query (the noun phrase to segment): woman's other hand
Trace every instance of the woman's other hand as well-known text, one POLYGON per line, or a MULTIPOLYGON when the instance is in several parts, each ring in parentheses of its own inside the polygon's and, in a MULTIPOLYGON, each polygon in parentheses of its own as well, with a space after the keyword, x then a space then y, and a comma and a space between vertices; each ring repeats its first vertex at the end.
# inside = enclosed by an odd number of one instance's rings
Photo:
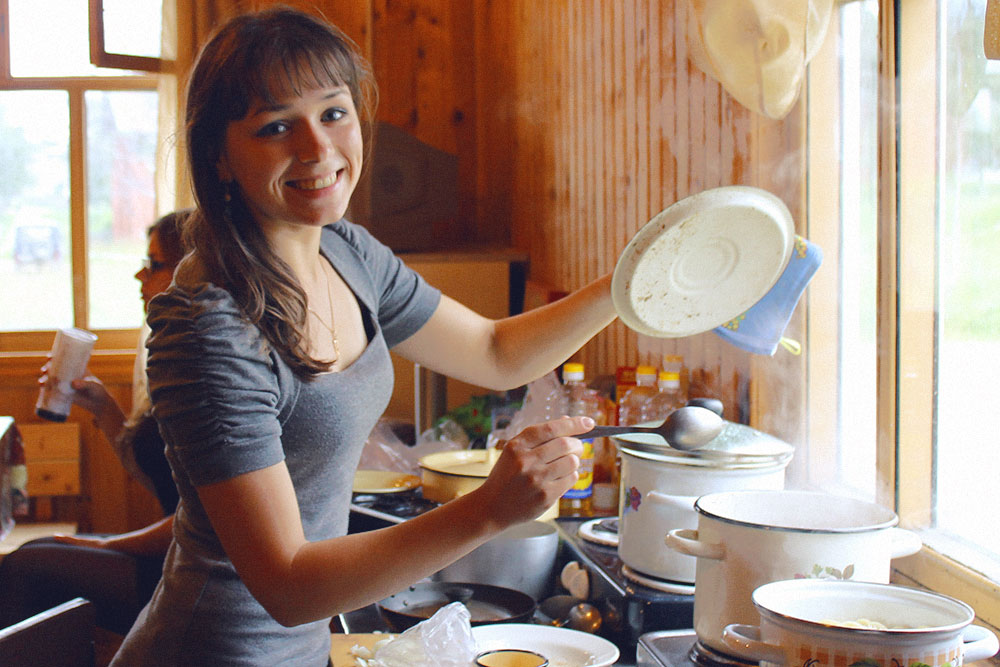
POLYGON ((480 497, 492 520, 508 525, 535 519, 557 502, 561 496, 575 484, 583 448, 582 443, 574 436, 593 428, 594 422, 591 417, 562 417, 561 418, 527 427, 504 445, 503 449, 487 480, 473 493, 480 497))
MULTIPOLYGON (((99 378, 93 375, 88 367, 83 377, 70 382, 73 392, 73 403, 79 406, 93 415, 94 422, 110 442, 114 442, 120 433, 126 417, 124 412, 99 378)), ((55 381, 48 373, 51 359, 41 369, 41 373, 38 381, 41 386, 47 386, 55 381)))

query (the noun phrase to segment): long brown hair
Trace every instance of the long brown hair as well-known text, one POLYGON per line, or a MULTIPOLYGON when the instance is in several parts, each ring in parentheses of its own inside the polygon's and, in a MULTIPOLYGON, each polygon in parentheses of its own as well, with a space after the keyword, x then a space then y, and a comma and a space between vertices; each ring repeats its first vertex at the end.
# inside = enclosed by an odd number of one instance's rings
POLYGON ((236 188, 222 182, 217 171, 228 123, 244 118, 256 100, 271 103, 284 93, 301 91, 314 86, 346 86, 351 93, 364 133, 364 145, 370 148, 371 126, 378 95, 371 69, 354 44, 341 30, 318 18, 287 7, 273 7, 262 11, 237 16, 222 26, 202 49, 191 75, 187 92, 186 121, 187 150, 197 208, 187 227, 188 242, 205 265, 210 277, 233 295, 247 320, 261 329, 266 338, 295 373, 305 379, 330 369, 332 362, 316 360, 306 350, 306 294, 288 265, 274 253, 236 188))

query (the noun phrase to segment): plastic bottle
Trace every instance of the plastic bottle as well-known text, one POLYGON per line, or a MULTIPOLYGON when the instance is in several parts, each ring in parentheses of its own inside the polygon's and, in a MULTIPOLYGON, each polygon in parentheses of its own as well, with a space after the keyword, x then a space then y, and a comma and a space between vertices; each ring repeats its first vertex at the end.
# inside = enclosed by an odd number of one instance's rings
MULTIPOLYGON (((579 477, 575 485, 559 499, 559 516, 592 516, 594 445, 593 439, 583 440, 584 452, 580 459, 579 477)), ((596 392, 588 388, 584 381, 584 364, 570 362, 563 365, 563 379, 568 401, 568 412, 570 416, 588 415, 598 420, 600 408, 595 400, 596 392)))
POLYGON ((619 404, 618 422, 622 425, 629 425, 638 424, 646 421, 645 414, 645 407, 648 400, 657 393, 656 381, 657 371, 653 366, 641 365, 636 368, 636 385, 628 390, 622 398, 619 404))
POLYGON ((647 402, 644 414, 646 421, 659 421, 665 419, 673 411, 685 405, 685 401, 681 391, 679 373, 665 370, 660 370, 658 377, 658 392, 647 402))
MULTIPOLYGON (((618 510, 620 479, 620 467, 617 448, 610 438, 596 438, 593 443, 594 451, 593 474, 592 511, 594 516, 617 516, 618 510)), ((594 389, 590 389, 598 411, 592 415, 598 425, 607 425, 613 418, 614 413, 613 404, 607 396, 594 389)))

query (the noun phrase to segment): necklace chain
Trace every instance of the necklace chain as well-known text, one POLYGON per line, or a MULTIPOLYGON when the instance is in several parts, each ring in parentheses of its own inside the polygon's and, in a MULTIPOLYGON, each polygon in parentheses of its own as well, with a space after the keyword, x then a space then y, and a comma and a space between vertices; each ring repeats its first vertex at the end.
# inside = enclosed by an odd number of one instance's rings
POLYGON ((339 358, 339 344, 335 326, 332 291, 332 278, 330 275, 330 269, 327 269, 327 261, 321 257, 320 260, 326 282, 331 323, 329 326, 322 318, 317 311, 312 308, 307 306, 307 310, 314 315, 317 321, 331 334, 334 351, 334 357, 332 361, 334 364, 339 358))

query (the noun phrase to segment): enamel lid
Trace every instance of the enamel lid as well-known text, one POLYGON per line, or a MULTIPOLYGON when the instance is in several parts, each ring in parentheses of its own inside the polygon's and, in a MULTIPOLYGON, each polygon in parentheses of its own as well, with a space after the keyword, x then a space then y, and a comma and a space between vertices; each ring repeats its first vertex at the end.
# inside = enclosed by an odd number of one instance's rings
POLYGON ((761 189, 745 186, 727 186, 704 191, 678 201, 651 219, 631 240, 618 260, 612 279, 612 297, 619 316, 626 326, 642 334, 661 338, 682 337, 709 331, 741 315, 763 297, 777 281, 790 257, 794 243, 794 225, 788 209, 778 197, 761 189))
POLYGON ((671 448, 659 435, 642 433, 618 436, 613 439, 622 451, 638 458, 701 468, 732 469, 760 468, 787 464, 795 449, 786 442, 748 426, 734 422, 724 421, 722 432, 705 446, 696 450, 684 451, 671 448))

